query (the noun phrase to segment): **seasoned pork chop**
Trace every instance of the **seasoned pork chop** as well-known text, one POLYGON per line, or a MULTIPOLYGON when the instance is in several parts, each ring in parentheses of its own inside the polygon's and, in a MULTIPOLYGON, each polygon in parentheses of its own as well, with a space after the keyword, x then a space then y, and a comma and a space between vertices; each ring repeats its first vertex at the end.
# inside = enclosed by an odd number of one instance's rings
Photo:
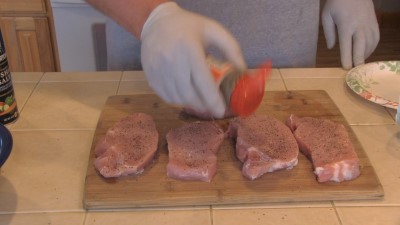
POLYGON ((247 117, 238 117, 232 120, 229 126, 228 133, 229 137, 236 138, 236 154, 239 160, 243 162, 242 173, 245 177, 251 180, 257 179, 266 173, 282 169, 290 169, 297 165, 299 149, 297 143, 288 127, 282 122, 270 116, 264 115, 254 115, 247 117))
POLYGON ((320 119, 309 117, 300 118, 294 115, 291 115, 286 122, 293 132, 302 153, 310 159, 313 165, 315 173, 319 182, 333 181, 340 182, 347 180, 352 180, 356 178, 360 175, 359 160, 357 155, 344 126, 342 125, 326 119, 320 119))
MULTIPOLYGON (((209 112, 203 112, 197 111, 193 109, 189 108, 185 107, 187 108, 183 108, 183 111, 187 114, 198 118, 204 120, 211 120, 216 118, 209 112)), ((228 109, 227 108, 224 114, 223 118, 227 118, 235 116, 234 115, 234 113, 232 112, 228 109)))
POLYGON ((136 113, 126 117, 115 123, 112 127, 107 130, 106 134, 97 144, 95 148, 96 157, 97 157, 94 163, 96 169, 106 178, 113 177, 118 177, 131 174, 139 174, 143 172, 145 167, 152 161, 157 150, 158 140, 158 133, 154 122, 151 116, 143 113, 136 113))
POLYGON ((175 179, 186 180, 198 180, 208 182, 210 182, 216 172, 217 166, 217 152, 224 139, 225 135, 223 131, 219 126, 212 122, 195 122, 193 123, 188 123, 178 128, 170 130, 167 134, 166 138, 168 143, 169 159, 167 166, 167 176, 175 179))

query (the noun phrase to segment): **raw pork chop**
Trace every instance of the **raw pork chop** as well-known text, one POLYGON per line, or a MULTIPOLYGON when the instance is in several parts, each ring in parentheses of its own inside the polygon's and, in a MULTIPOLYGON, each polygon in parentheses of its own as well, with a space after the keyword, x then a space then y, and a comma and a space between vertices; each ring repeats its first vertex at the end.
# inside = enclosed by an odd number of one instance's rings
MULTIPOLYGON (((192 116, 196 117, 200 119, 207 120, 212 120, 216 118, 210 114, 212 113, 205 111, 207 112, 202 112, 189 108, 185 107, 187 108, 183 108, 183 111, 188 114, 192 116)), ((235 116, 234 115, 234 113, 232 112, 227 108, 223 116, 223 118, 227 118, 235 116)))
POLYGON ((254 115, 247 117, 236 117, 230 124, 228 130, 228 135, 233 138, 236 138, 236 154, 239 160, 243 162, 242 173, 247 179, 254 180, 266 173, 282 169, 290 169, 297 165, 299 150, 298 145, 292 133, 284 123, 270 116, 264 115, 254 115))
POLYGON ((106 135, 96 144, 95 151, 97 157, 94 163, 96 169, 106 178, 113 177, 118 177, 131 174, 139 174, 143 172, 145 167, 152 161, 157 150, 158 140, 158 133, 154 122, 151 116, 143 113, 135 113, 124 118, 116 123, 110 128, 107 130, 106 135))
POLYGON ((169 159, 167 166, 167 176, 175 179, 186 180, 198 180, 208 182, 210 182, 217 169, 217 154, 219 147, 222 143, 225 135, 222 129, 213 122, 196 122, 192 123, 188 123, 178 128, 170 130, 167 134, 166 138, 168 143, 169 159))
POLYGON ((319 182, 333 181, 340 182, 357 178, 360 174, 358 157, 350 140, 347 132, 344 126, 342 125, 326 119, 320 119, 309 117, 300 118, 294 115, 291 115, 286 122, 293 132, 302 153, 312 161, 315 173, 319 182))

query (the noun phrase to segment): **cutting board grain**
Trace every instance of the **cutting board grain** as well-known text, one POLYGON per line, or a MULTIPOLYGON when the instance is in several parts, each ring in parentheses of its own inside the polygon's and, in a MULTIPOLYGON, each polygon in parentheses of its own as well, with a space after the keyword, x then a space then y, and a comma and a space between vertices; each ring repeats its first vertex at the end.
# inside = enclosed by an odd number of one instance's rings
MULTIPOLYGON (((218 154, 218 171, 210 183, 198 181, 181 181, 166 177, 166 165, 168 161, 168 154, 165 136, 169 129, 179 127, 185 123, 199 120, 182 112, 180 108, 173 107, 166 104, 153 94, 116 96, 109 97, 100 116, 94 136, 90 154, 85 183, 83 204, 86 209, 134 208, 168 206, 189 206, 258 203, 334 200, 369 199, 378 199, 383 197, 383 190, 379 180, 365 152, 351 128, 337 107, 325 91, 295 91, 291 92, 277 91, 266 92, 260 107, 256 113, 261 114, 269 114, 283 121, 292 113, 301 116, 310 116, 320 118, 327 118, 345 125, 361 161, 361 176, 356 180, 340 183, 318 183, 312 171, 311 163, 300 153, 299 164, 291 170, 283 170, 267 174, 256 180, 250 181, 243 177, 241 173, 241 163, 236 159, 234 149, 234 141, 227 139, 223 142, 218 154), (153 163, 140 176, 128 176, 119 178, 105 179, 95 170, 93 163, 95 159, 94 148, 97 142, 113 124, 125 116, 136 112, 143 112, 151 115, 154 119, 160 134, 158 152, 153 163)), ((229 119, 215 121, 226 129, 229 119)))

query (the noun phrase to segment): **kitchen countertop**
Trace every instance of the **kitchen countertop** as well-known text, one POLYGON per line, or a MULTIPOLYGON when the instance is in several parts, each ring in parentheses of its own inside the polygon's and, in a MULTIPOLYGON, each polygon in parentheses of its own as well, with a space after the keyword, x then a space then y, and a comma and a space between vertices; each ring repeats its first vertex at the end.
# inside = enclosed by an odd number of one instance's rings
POLYGON ((152 93, 142 72, 138 71, 51 73, 12 73, 15 92, 21 116, 14 124, 8 125, 14 139, 14 148, 8 160, 1 169, 0 180, 0 225, 73 224, 83 225, 106 224, 136 224, 211 225, 260 224, 355 225, 364 224, 400 225, 400 128, 395 125, 395 110, 391 110, 362 99, 351 91, 344 82, 346 71, 338 68, 314 68, 312 69, 275 69, 266 90, 326 90, 348 121, 361 143, 377 173, 385 192, 384 198, 379 200, 335 201, 216 206, 88 211, 84 209, 82 203, 85 177, 89 154, 95 129, 103 106, 109 95, 122 94, 152 93))

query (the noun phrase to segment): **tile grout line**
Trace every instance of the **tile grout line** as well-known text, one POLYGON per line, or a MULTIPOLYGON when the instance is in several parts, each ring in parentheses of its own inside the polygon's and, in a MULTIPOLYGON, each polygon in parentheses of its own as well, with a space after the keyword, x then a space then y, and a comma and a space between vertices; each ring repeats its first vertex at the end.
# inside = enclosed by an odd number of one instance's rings
POLYGON ((120 82, 121 80, 122 79, 108 80, 101 80, 95 79, 97 80, 73 80, 57 81, 41 81, 41 83, 85 83, 102 82, 106 83, 104 82, 120 82))
POLYGON ((44 78, 46 73, 50 73, 48 72, 43 72, 43 73, 38 82, 38 83, 42 82, 44 78))
MULTIPOLYGON (((110 210, 107 209, 103 210, 88 210, 83 209, 79 210, 50 210, 30 211, 4 212, 0 212, 0 215, 26 214, 31 214, 54 213, 83 213, 87 214, 89 212, 99 213, 110 212, 133 212, 129 209, 123 210, 116 209, 110 210)), ((245 208, 224 208, 218 210, 247 210, 262 209, 266 210, 283 209, 293 209, 293 210, 301 208, 302 209, 306 209, 310 208, 315 209, 328 209, 330 208, 335 209, 335 214, 340 215, 336 210, 338 208, 334 203, 334 201, 330 201, 332 205, 330 206, 321 206, 311 207, 307 206, 301 207, 286 207, 280 208, 282 207, 251 208, 253 207, 245 208)), ((339 206, 339 208, 361 208, 359 207, 368 208, 374 207, 379 208, 396 208, 400 207, 399 205, 367 205, 363 206, 353 205, 351 206, 339 206)), ((209 205, 210 212, 211 224, 214 225, 213 216, 213 207, 209 205)), ((160 209, 151 209, 147 210, 137 210, 134 212, 152 211, 159 211, 160 209)), ((181 209, 177 210, 166 210, 169 211, 184 211, 188 209, 181 209)), ((193 209, 196 210, 205 210, 203 209, 193 209)), ((340 224, 343 225, 342 221, 340 224)))
POLYGON ((372 124, 374 123, 369 124, 365 123, 361 124, 360 123, 358 124, 354 123, 350 123, 348 124, 352 127, 356 127, 359 126, 357 127, 368 126, 385 126, 394 125, 394 126, 397 124, 393 123, 381 123, 377 124, 379 123, 372 124))
POLYGON ((14 215, 31 214, 35 214, 52 213, 66 213, 64 214, 73 213, 85 213, 86 215, 87 211, 85 210, 53 210, 55 211, 47 210, 43 210, 41 211, 28 211, 10 212, 0 212, 0 215, 14 215))
POLYGON ((120 90, 120 88, 122 81, 123 77, 123 73, 121 70, 120 79, 119 80, 117 89, 115 95, 119 95, 118 94, 120 90))
POLYGON ((95 131, 96 128, 15 128, 17 129, 12 129, 13 132, 18 132, 35 131, 95 131))
POLYGON ((285 91, 289 91, 288 90, 285 80, 282 75, 281 70, 282 69, 278 69, 278 71, 280 78, 283 83, 285 90, 285 91))
POLYGON ((213 214, 213 209, 212 205, 209 206, 210 212, 210 219, 211 225, 214 225, 213 214))
POLYGON ((343 223, 340 217, 339 212, 338 213, 335 203, 334 205, 334 201, 331 201, 332 206, 334 210, 336 216, 338 220, 340 225, 343 225, 343 223))
POLYGON ((38 81, 37 80, 34 87, 27 98, 21 109, 20 113, 22 112, 26 104, 32 96, 33 94, 37 89, 40 83, 44 76, 44 72, 38 81))
MULTIPOLYGON (((112 82, 121 81, 122 77, 123 71, 114 71, 115 73, 119 72, 119 78, 117 79, 92 79, 74 80, 44 80, 45 74, 48 73, 55 73, 53 72, 44 72, 40 80, 39 79, 39 83, 77 83, 81 82, 83 83, 100 82, 112 82)), ((85 72, 77 72, 80 73, 87 73, 85 72)))
POLYGON ((87 221, 88 211, 85 211, 85 212, 82 224, 83 225, 88 224, 86 223, 87 221))
POLYGON ((31 83, 35 83, 35 84, 29 95, 26 100, 24 104, 23 104, 21 109, 19 113, 21 114, 26 104, 32 96, 33 94, 37 89, 44 76, 45 73, 42 73, 42 76, 36 81, 31 83))
MULTIPOLYGON (((30 99, 37 88, 38 87, 41 80, 42 78, 43 80, 44 72, 41 77, 38 81, 34 82, 28 82, 31 83, 35 83, 35 84, 33 88, 30 92, 27 98, 26 97, 26 101, 21 105, 23 106, 17 108, 20 108, 18 109, 19 117, 21 117, 21 115, 25 107, 25 106, 29 100, 30 99)), ((15 123, 14 123, 10 125, 9 129, 11 130, 13 127, 15 123)), ((17 119, 15 122, 16 122, 19 120, 17 119)), ((17 104, 19 107, 18 103, 17 101, 17 104)))
POLYGON ((390 113, 388 108, 386 107, 384 107, 384 110, 388 113, 386 114, 390 114, 389 115, 394 121, 395 123, 396 121, 395 114, 394 116, 390 113))
POLYGON ((119 72, 119 78, 117 79, 93 79, 75 80, 43 80, 45 76, 46 73, 53 73, 51 72, 47 72, 43 73, 43 74, 40 80, 39 79, 39 84, 40 82, 43 83, 78 83, 82 82, 83 83, 100 82, 116 82, 117 80, 119 83, 122 79, 123 71, 116 71, 114 72, 119 72))

